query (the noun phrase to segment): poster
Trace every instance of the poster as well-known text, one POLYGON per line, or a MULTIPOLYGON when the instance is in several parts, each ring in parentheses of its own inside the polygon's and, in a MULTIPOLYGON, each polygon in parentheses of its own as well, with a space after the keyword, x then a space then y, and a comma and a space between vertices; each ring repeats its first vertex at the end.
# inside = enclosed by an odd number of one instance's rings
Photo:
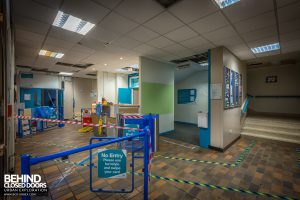
POLYGON ((229 69, 226 67, 224 67, 224 78, 225 82, 224 80, 225 98, 225 108, 229 108, 230 106, 230 69, 229 69))
POLYGON ((233 108, 239 106, 241 101, 242 101, 242 75, 226 67, 224 67, 224 108, 226 109, 233 108))

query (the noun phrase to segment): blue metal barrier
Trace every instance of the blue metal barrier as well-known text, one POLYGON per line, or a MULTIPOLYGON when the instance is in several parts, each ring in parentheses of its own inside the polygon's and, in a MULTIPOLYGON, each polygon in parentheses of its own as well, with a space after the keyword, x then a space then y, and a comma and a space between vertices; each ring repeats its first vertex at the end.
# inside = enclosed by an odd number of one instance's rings
MULTIPOLYGON (((21 174, 24 175, 30 175, 30 167, 39 163, 49 161, 58 158, 69 156, 69 155, 96 148, 128 140, 131 140, 136 137, 144 137, 144 200, 148 200, 148 189, 149 173, 148 169, 149 161, 149 143, 150 131, 148 126, 144 128, 142 132, 129 136, 118 138, 113 139, 109 138, 111 140, 91 144, 77 148, 56 153, 44 156, 36 157, 32 157, 28 154, 22 155, 21 158, 21 174)), ((32 198, 29 196, 22 196, 22 200, 29 200, 32 198)))

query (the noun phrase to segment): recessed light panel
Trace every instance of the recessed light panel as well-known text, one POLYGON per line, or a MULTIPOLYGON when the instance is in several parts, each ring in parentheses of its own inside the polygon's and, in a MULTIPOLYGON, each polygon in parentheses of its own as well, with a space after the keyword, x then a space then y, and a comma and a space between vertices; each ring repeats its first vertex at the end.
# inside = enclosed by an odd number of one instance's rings
POLYGON ((59 75, 72 76, 73 74, 74 73, 64 72, 60 72, 59 75))
POLYGON ((273 43, 275 44, 270 44, 258 47, 252 48, 251 49, 253 53, 257 54, 266 52, 273 51, 280 49, 280 44, 278 43, 273 43))
POLYGON ((86 35, 95 25, 95 24, 85 21, 81 19, 65 13, 61 11, 58 11, 58 13, 52 25, 74 32, 84 35, 86 35))
POLYGON ((46 50, 40 50, 39 55, 44 56, 46 56, 56 58, 61 58, 65 55, 63 53, 59 53, 46 50))
POLYGON ((215 0, 219 7, 222 9, 236 3, 240 1, 241 0, 215 0))

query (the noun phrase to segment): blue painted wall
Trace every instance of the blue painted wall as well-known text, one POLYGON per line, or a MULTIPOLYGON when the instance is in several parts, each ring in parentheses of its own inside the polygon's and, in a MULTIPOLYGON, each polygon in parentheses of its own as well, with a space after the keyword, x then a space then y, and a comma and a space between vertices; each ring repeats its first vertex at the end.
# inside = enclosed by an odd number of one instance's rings
POLYGON ((118 88, 118 103, 121 104, 131 104, 132 102, 132 93, 131 89, 127 88, 118 88))

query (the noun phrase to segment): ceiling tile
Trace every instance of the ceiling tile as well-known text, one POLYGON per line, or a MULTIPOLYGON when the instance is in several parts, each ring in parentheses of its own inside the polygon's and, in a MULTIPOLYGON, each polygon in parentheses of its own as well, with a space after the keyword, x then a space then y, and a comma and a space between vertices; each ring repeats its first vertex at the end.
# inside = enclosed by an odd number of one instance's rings
POLYGON ((32 57, 36 57, 38 54, 40 50, 40 48, 36 47, 26 46, 22 44, 17 41, 15 45, 16 45, 17 48, 15 48, 15 52, 16 56, 32 57))
POLYGON ((279 25, 280 34, 283 34, 296 31, 299 30, 300 30, 300 18, 298 19, 285 22, 280 22, 279 25))
POLYGON ((13 17, 15 28, 17 28, 28 31, 39 34, 44 35, 46 35, 51 25, 49 24, 44 23, 34 20, 24 17, 17 16, 13 16, 13 17))
POLYGON ((110 31, 99 26, 97 26, 91 30, 86 36, 87 37, 101 41, 105 43, 109 43, 111 42, 120 36, 121 35, 112 31, 110 31))
POLYGON ((32 1, 40 4, 41 4, 50 8, 58 10, 61 4, 62 0, 53 0, 49 1, 41 0, 34 0, 32 1))
POLYGON ((228 49, 232 52, 235 53, 233 52, 246 51, 250 51, 250 50, 247 46, 246 44, 240 44, 236 45, 228 46, 227 49, 228 49))
POLYGON ((128 18, 141 24, 163 11, 163 9, 158 3, 154 1, 144 0, 126 0, 121 3, 115 10, 115 11, 128 18))
POLYGON ((277 2, 277 7, 279 8, 285 6, 287 6, 291 4, 299 2, 299 0, 280 0, 278 1, 277 2))
POLYGON ((191 49, 196 53, 202 53, 207 52, 207 50, 216 47, 210 43, 204 43, 206 44, 202 44, 191 49))
POLYGON ((161 33, 159 34, 164 34, 171 31, 184 25, 183 23, 167 12, 165 12, 145 23, 144 25, 149 28, 156 32, 161 33))
POLYGON ((93 1, 100 4, 101 5, 102 5, 111 9, 113 9, 123 0, 91 0, 93 1))
POLYGON ((71 49, 70 51, 73 52, 77 53, 88 54, 90 55, 95 53, 95 50, 79 44, 75 44, 71 49))
POLYGON ((80 41, 83 37, 84 36, 77 33, 69 31, 67 31, 61 28, 53 26, 50 31, 48 35, 50 37, 56 38, 58 39, 67 41, 75 44, 76 43, 80 41))
POLYGON ((219 40, 212 40, 213 43, 218 46, 227 46, 225 47, 229 46, 242 44, 244 43, 242 39, 238 36, 237 35, 235 36, 219 40))
POLYGON ((278 18, 279 22, 283 22, 292 20, 299 19, 300 17, 300 1, 298 1, 298 3, 283 7, 278 9, 278 18))
POLYGON ((132 38, 138 41, 142 42, 146 42, 152 39, 159 37, 159 34, 158 34, 147 28, 143 26, 139 26, 139 27, 133 30, 127 34, 127 36, 132 38))
POLYGON ((300 39, 300 30, 297 30, 297 31, 284 34, 281 34, 280 38, 281 42, 286 42, 294 40, 300 39))
POLYGON ((85 1, 79 0, 64 0, 64 2, 61 9, 60 10, 66 13, 90 22, 96 24, 107 15, 110 11, 110 10, 92 1, 88 0, 83 0, 85 1))
POLYGON ((217 29, 225 26, 229 24, 228 22, 221 13, 222 12, 217 12, 201 19, 190 24, 190 26, 200 34, 210 32, 217 29))
POLYGON ((34 66, 36 66, 42 68, 50 68, 55 65, 55 63, 59 61, 60 59, 53 58, 45 56, 38 56, 37 60, 35 61, 34 66))
POLYGON ((14 0, 13 5, 14 5, 13 8, 14 15, 30 18, 34 20, 37 20, 43 23, 52 24, 55 17, 57 13, 57 10, 47 7, 38 3, 34 2, 31 0, 24 0, 20 1, 14 0))
POLYGON ((35 57, 23 56, 16 56, 16 65, 31 66, 32 66, 35 59, 35 57))
POLYGON ((247 43, 248 42, 253 41, 269 37, 275 37, 277 34, 277 30, 276 25, 271 25, 273 26, 270 26, 262 28, 252 31, 242 34, 241 35, 247 43))
POLYGON ((119 38, 114 41, 113 41, 112 45, 116 45, 120 47, 122 47, 128 49, 132 49, 140 45, 142 43, 140 42, 135 40, 128 37, 122 37, 120 38, 119 38))
POLYGON ((88 54, 75 51, 70 51, 66 53, 63 58, 58 61, 66 62, 74 64, 81 62, 82 60, 87 58, 90 55, 88 54))
POLYGON ((277 51, 273 51, 262 53, 256 54, 256 57, 264 57, 276 55, 280 54, 280 50, 275 50, 277 51))
POLYGON ((266 12, 274 10, 273 0, 242 0, 237 3, 222 9, 225 14, 233 24, 243 20, 253 17, 266 12))
POLYGON ((111 12, 100 24, 100 25, 102 28, 110 30, 116 33, 123 34, 124 34, 130 31, 136 27, 138 26, 138 24, 123 17, 114 12, 111 12))
POLYGON ((178 42, 189 39, 198 35, 198 34, 188 27, 187 26, 183 26, 183 27, 177 29, 164 35, 166 37, 176 42, 178 42))
POLYGON ((226 38, 234 37, 238 36, 236 32, 232 27, 233 26, 227 26, 222 28, 221 28, 211 32, 203 34, 204 37, 209 40, 213 42, 214 41, 219 41, 226 38))
POLYGON ((300 51, 300 40, 292 40, 294 41, 284 42, 282 43, 281 46, 282 53, 287 53, 291 52, 300 51))
POLYGON ((45 45, 44 43, 43 49, 45 49, 51 51, 60 52, 64 53, 67 50, 71 49, 74 45, 76 43, 72 42, 69 42, 65 40, 49 37, 48 36, 46 40, 45 41, 45 45))
POLYGON ((80 42, 81 45, 88 48, 98 51, 102 51, 105 47, 105 44, 102 42, 101 41, 89 38, 83 38, 80 42))
POLYGON ((278 38, 276 37, 268 37, 270 38, 266 38, 255 41, 248 42, 248 44, 250 48, 257 47, 269 44, 277 43, 278 42, 278 38))
POLYGON ((217 6, 210 0, 183 0, 185 1, 180 1, 174 5, 168 10, 186 23, 189 23, 207 15, 208 15, 218 10, 217 6))
POLYGON ((164 50, 170 53, 181 57, 185 57, 191 55, 195 54, 194 53, 193 51, 182 46, 178 44, 174 44, 163 48, 163 50, 164 50))
POLYGON ((162 48, 168 46, 172 44, 174 44, 174 42, 162 36, 160 37, 159 37, 148 42, 147 43, 148 45, 158 48, 162 48))
POLYGON ((40 48, 44 39, 44 36, 39 34, 38 34, 28 31, 16 28, 15 31, 15 37, 17 41, 24 40, 22 41, 27 40, 29 44, 30 43, 33 43, 33 45, 39 45, 40 48))
POLYGON ((76 72, 80 70, 81 69, 73 67, 69 67, 58 65, 53 65, 55 66, 50 66, 52 67, 48 70, 54 71, 61 72, 76 72))
POLYGON ((180 42, 182 45, 188 48, 193 48, 197 47, 202 44, 208 43, 208 41, 202 37, 201 36, 197 36, 192 38, 191 38, 187 40, 180 42))
POLYGON ((265 14, 254 17, 247 20, 245 20, 235 24, 234 25, 238 32, 242 34, 245 33, 259 29, 274 25, 276 25, 276 21, 275 14, 272 10, 272 12, 265 13, 265 14))
POLYGON ((156 49, 148 45, 144 44, 141 45, 133 49, 134 51, 139 52, 144 54, 147 53, 151 52, 155 50, 156 49))

